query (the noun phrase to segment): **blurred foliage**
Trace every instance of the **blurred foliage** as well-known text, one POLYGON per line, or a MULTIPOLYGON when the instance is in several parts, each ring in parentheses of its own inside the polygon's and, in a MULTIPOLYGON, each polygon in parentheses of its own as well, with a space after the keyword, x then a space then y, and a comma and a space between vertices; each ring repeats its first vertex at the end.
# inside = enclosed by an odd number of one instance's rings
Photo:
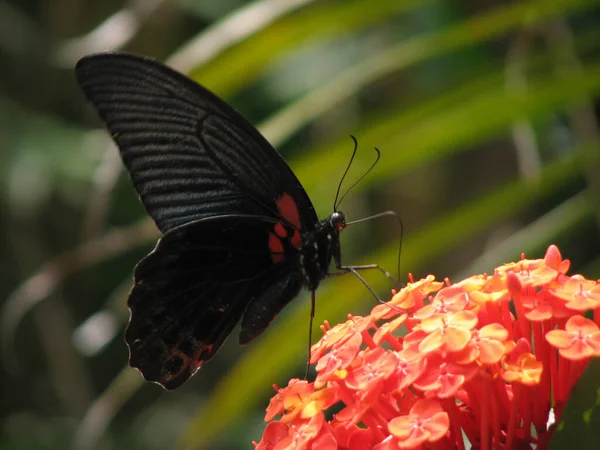
MULTIPOLYGON (((179 391, 166 393, 126 367, 127 351, 121 336, 127 318, 126 299, 134 263, 150 249, 158 235, 124 176, 117 153, 75 84, 72 68, 79 57, 91 52, 120 49, 159 57, 217 92, 245 114, 278 147, 305 186, 322 217, 330 212, 335 189, 352 150, 351 133, 361 144, 350 178, 359 176, 373 162, 375 145, 382 153, 381 163, 346 198, 342 207, 351 220, 391 209, 400 213, 404 226, 400 276, 434 273, 439 279, 481 273, 524 252, 538 258, 550 242, 558 245, 575 270, 591 278, 600 278, 600 146, 598 121, 600 86, 600 2, 591 0, 469 1, 413 0, 256 0, 105 1, 77 0, 0 0, 0 224, 2 232, 0 287, 2 347, 0 449, 247 448, 261 435, 263 414, 274 385, 303 374, 306 357, 309 297, 303 295, 286 308, 263 336, 242 350, 232 337, 216 357, 179 391)), ((381 219, 348 228, 342 239, 345 262, 378 262, 392 272, 397 268, 399 228, 393 220, 381 219)), ((317 294, 317 324, 369 310, 375 301, 356 279, 344 277, 324 282, 317 294)), ((366 275, 371 286, 385 298, 392 286, 379 272, 366 275)))
POLYGON ((600 359, 592 360, 573 389, 566 405, 561 419, 556 425, 555 435, 551 444, 550 450, 560 450, 576 444, 580 448, 595 448, 600 438, 600 398, 596 395, 590 395, 590 392, 596 392, 600 386, 600 359))

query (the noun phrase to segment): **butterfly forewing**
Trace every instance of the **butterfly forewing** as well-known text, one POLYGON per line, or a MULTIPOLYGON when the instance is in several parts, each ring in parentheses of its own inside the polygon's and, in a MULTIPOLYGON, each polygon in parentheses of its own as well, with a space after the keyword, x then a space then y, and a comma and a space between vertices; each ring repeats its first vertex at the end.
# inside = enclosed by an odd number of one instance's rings
POLYGON ((202 218, 230 214, 251 214, 282 217, 275 201, 287 193, 294 199, 301 214, 300 221, 303 229, 310 230, 318 222, 313 206, 298 180, 282 158, 251 124, 232 108, 208 90, 169 68, 151 59, 132 55, 107 53, 85 57, 77 64, 76 73, 80 86, 98 111, 119 147, 125 164, 145 207, 161 231, 165 232, 176 226, 202 218))

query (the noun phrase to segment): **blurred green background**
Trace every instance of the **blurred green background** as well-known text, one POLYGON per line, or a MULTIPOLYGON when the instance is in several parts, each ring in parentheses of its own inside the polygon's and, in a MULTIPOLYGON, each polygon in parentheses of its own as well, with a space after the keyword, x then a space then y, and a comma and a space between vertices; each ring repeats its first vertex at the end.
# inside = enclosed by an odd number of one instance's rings
MULTIPOLYGON (((497 0, 258 0, 98 1, 86 0, 0 0, 0 216, 1 424, 1 449, 251 448, 251 441, 261 439, 264 412, 274 384, 285 385, 290 377, 303 377, 310 298, 306 294, 292 302, 261 337, 244 349, 232 337, 215 358, 181 389, 167 393, 126 367, 127 350, 121 335, 128 315, 125 304, 134 264, 152 248, 158 234, 143 212, 106 132, 77 88, 72 69, 78 58, 91 52, 121 49, 157 57, 212 89, 244 113, 284 155, 311 196, 320 216, 330 214, 336 187, 353 148, 348 134, 356 135, 361 146, 349 180, 355 179, 373 162, 375 146, 383 153, 379 165, 347 196, 342 208, 351 220, 389 209, 397 211, 405 224, 400 276, 434 274, 440 279, 493 271, 494 266, 526 256, 542 257, 547 246, 554 242, 572 262, 572 272, 600 278, 600 147, 598 98, 600 93, 600 2, 588 0, 503 1, 497 0)), ((381 219, 346 229, 342 242, 345 262, 376 262, 396 272, 399 228, 393 219, 381 219)), ((317 294, 317 325, 327 318, 332 323, 369 310, 376 301, 353 276, 324 281, 317 294)), ((376 272, 365 276, 381 297, 388 297, 391 283, 376 272)))

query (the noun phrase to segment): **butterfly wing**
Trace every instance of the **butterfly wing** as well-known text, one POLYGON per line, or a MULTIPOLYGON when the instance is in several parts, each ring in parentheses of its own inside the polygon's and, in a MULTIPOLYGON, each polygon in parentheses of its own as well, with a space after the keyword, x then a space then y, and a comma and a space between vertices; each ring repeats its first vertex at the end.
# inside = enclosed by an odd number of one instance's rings
POLYGON ((218 97, 186 77, 151 59, 126 54, 108 53, 85 57, 77 63, 76 74, 79 84, 106 124, 119 148, 134 185, 145 207, 163 234, 154 251, 139 263, 135 270, 135 284, 129 299, 131 317, 126 332, 126 340, 130 349, 130 364, 140 370, 146 378, 172 390, 182 384, 217 351, 238 321, 243 317, 240 342, 245 343, 261 333, 278 311, 298 293, 303 283, 298 258, 283 251, 282 226, 294 253, 299 250, 300 234, 314 229, 317 219, 313 206, 298 180, 282 158, 250 123, 218 97))
POLYGON ((229 105, 212 93, 183 75, 149 58, 119 53, 103 53, 85 57, 78 62, 75 70, 79 84, 106 124, 118 146, 133 183, 148 212, 163 233, 179 225, 206 217, 231 214, 250 214, 275 217, 292 222, 297 229, 311 230, 317 222, 315 211, 302 186, 284 160, 251 124, 229 105), (292 211, 285 208, 293 200, 292 211), (295 216, 289 215, 295 211, 300 213, 295 216))
POLYGON ((242 316, 250 311, 249 320, 244 316, 241 338, 244 342, 259 334, 282 307, 297 295, 302 286, 302 279, 292 260, 272 245, 274 224, 271 218, 260 219, 254 216, 224 216, 202 220, 173 229, 164 235, 153 252, 141 261, 135 269, 135 285, 129 297, 130 319, 125 336, 130 352, 130 365, 139 369, 146 379, 160 384, 167 389, 175 389, 183 383, 214 355, 242 316))

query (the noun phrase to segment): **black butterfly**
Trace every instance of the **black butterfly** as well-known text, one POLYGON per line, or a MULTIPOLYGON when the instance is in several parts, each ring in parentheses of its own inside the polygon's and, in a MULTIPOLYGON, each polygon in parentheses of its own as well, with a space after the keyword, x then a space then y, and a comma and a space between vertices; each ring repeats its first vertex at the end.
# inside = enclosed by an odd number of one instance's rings
POLYGON ((331 259, 343 273, 364 267, 344 267, 341 263, 339 233, 347 226, 344 214, 335 210, 327 219, 319 221, 309 197, 288 165, 260 133, 242 116, 217 96, 183 75, 149 58, 117 53, 105 53, 85 57, 78 62, 75 71, 80 86, 110 131, 143 204, 163 235, 153 251, 137 265, 134 272, 135 284, 129 297, 130 320, 124 335, 130 350, 130 365, 139 369, 146 379, 160 384, 167 389, 174 389, 181 385, 215 354, 241 318, 240 344, 245 344, 263 332, 278 312, 305 287, 314 294, 321 280, 327 276, 331 259))

